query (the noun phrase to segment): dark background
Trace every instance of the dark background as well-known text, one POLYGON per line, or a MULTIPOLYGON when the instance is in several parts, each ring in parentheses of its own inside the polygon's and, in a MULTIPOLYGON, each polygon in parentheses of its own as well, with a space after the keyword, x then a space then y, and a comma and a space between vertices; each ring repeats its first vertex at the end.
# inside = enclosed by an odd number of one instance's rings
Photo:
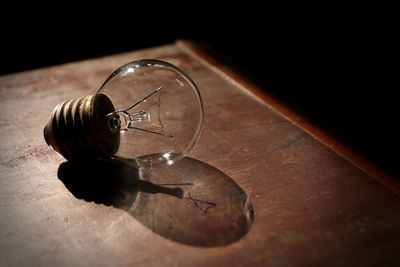
POLYGON ((186 39, 198 42, 213 48, 227 62, 245 76, 307 117, 309 122, 324 128, 368 159, 395 175, 399 176, 398 152, 400 147, 397 130, 398 116, 397 83, 398 69, 396 34, 398 30, 395 14, 390 14, 393 8, 360 5, 354 6, 294 6, 290 5, 278 8, 267 6, 238 5, 218 6, 213 3, 188 2, 177 5, 152 3, 129 6, 122 2, 107 3, 101 10, 60 2, 58 6, 26 6, 3 10, 2 24, 1 53, 1 75, 74 61, 171 43, 178 39, 186 39))

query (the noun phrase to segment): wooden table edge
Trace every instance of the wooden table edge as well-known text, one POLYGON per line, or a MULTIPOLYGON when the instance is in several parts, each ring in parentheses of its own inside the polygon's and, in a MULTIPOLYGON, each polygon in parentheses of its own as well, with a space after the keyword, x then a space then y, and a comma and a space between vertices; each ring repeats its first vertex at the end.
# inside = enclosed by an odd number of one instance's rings
POLYGON ((338 140, 326 130, 306 122, 306 118, 303 117, 281 101, 274 97, 254 83, 237 73, 223 62, 214 57, 194 42, 179 39, 175 43, 186 52, 195 57, 219 74, 223 76, 233 83, 245 90, 251 95, 266 104, 273 110, 290 121, 295 125, 303 130, 332 150, 378 181, 382 183, 398 195, 400 195, 400 182, 394 177, 386 172, 381 168, 362 157, 362 156, 338 140))

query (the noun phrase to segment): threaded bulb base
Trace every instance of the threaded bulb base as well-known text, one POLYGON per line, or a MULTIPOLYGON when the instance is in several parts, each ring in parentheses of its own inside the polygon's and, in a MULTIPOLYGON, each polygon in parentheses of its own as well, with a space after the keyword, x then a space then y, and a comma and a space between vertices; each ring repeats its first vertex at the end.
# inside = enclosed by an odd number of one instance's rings
POLYGON ((119 148, 120 136, 120 132, 110 131, 106 116, 115 110, 111 100, 103 94, 97 94, 63 102, 55 107, 44 129, 44 136, 46 143, 68 160, 72 161, 93 158, 107 158, 112 157, 119 148))

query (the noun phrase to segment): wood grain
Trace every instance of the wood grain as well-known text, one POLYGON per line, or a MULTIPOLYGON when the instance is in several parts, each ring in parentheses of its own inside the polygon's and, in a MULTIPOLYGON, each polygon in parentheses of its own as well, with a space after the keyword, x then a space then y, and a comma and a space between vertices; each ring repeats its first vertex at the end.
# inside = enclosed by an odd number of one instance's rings
POLYGON ((272 109, 315 138, 342 156, 367 173, 393 190, 395 193, 400 194, 400 180, 386 172, 379 167, 367 160, 356 152, 335 138, 335 137, 325 130, 318 126, 310 123, 308 119, 295 112, 292 108, 272 95, 268 94, 268 90, 265 90, 234 71, 230 66, 225 64, 209 54, 197 44, 183 40, 178 40, 177 44, 191 54, 195 56, 225 77, 240 87, 245 88, 246 92, 267 104, 272 109))
POLYGON ((0 77, 0 137, 0 264, 6 266, 130 266, 134 265, 155 266, 249 266, 372 265, 395 266, 399 264, 398 251, 400 244, 400 203, 398 195, 379 181, 379 173, 371 174, 343 157, 279 114, 269 105, 250 94, 242 85, 232 82, 232 78, 200 59, 187 47, 177 44, 159 47, 4 76, 0 77), (167 170, 153 168, 144 181, 126 194, 115 179, 102 184, 91 176, 91 183, 82 184, 69 180, 74 172, 64 159, 47 146, 43 138, 43 128, 52 109, 62 101, 93 94, 111 72, 124 63, 143 58, 158 58, 179 66, 197 83, 204 100, 205 122, 201 138, 190 154, 190 159, 167 170), (189 193, 184 182, 200 184, 191 197, 210 203, 198 209, 192 200, 184 199, 189 193), (242 216, 238 207, 248 204, 249 195, 254 214, 246 213, 242 216), (215 175, 215 184, 209 178, 215 175), (236 221, 236 229, 230 222, 236 221), (254 215, 254 221, 247 218, 254 215))

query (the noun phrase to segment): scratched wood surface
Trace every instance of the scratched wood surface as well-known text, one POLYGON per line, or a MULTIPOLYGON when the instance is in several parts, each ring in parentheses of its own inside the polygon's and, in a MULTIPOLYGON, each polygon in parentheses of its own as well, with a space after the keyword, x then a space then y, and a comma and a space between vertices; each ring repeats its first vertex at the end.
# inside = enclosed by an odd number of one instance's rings
POLYGON ((290 122, 248 91, 180 43, 0 77, 0 264, 6 266, 137 266, 248 266, 371 265, 394 266, 399 264, 398 252, 400 247, 400 200, 398 195, 381 183, 378 177, 368 174, 290 122), (141 173, 142 181, 138 184, 133 171, 114 162, 75 168, 47 146, 43 138, 43 127, 52 109, 60 102, 94 93, 111 72, 124 63, 142 58, 156 58, 168 61, 182 68, 197 84, 204 100, 205 118, 202 136, 187 159, 172 167, 147 170, 141 173))

